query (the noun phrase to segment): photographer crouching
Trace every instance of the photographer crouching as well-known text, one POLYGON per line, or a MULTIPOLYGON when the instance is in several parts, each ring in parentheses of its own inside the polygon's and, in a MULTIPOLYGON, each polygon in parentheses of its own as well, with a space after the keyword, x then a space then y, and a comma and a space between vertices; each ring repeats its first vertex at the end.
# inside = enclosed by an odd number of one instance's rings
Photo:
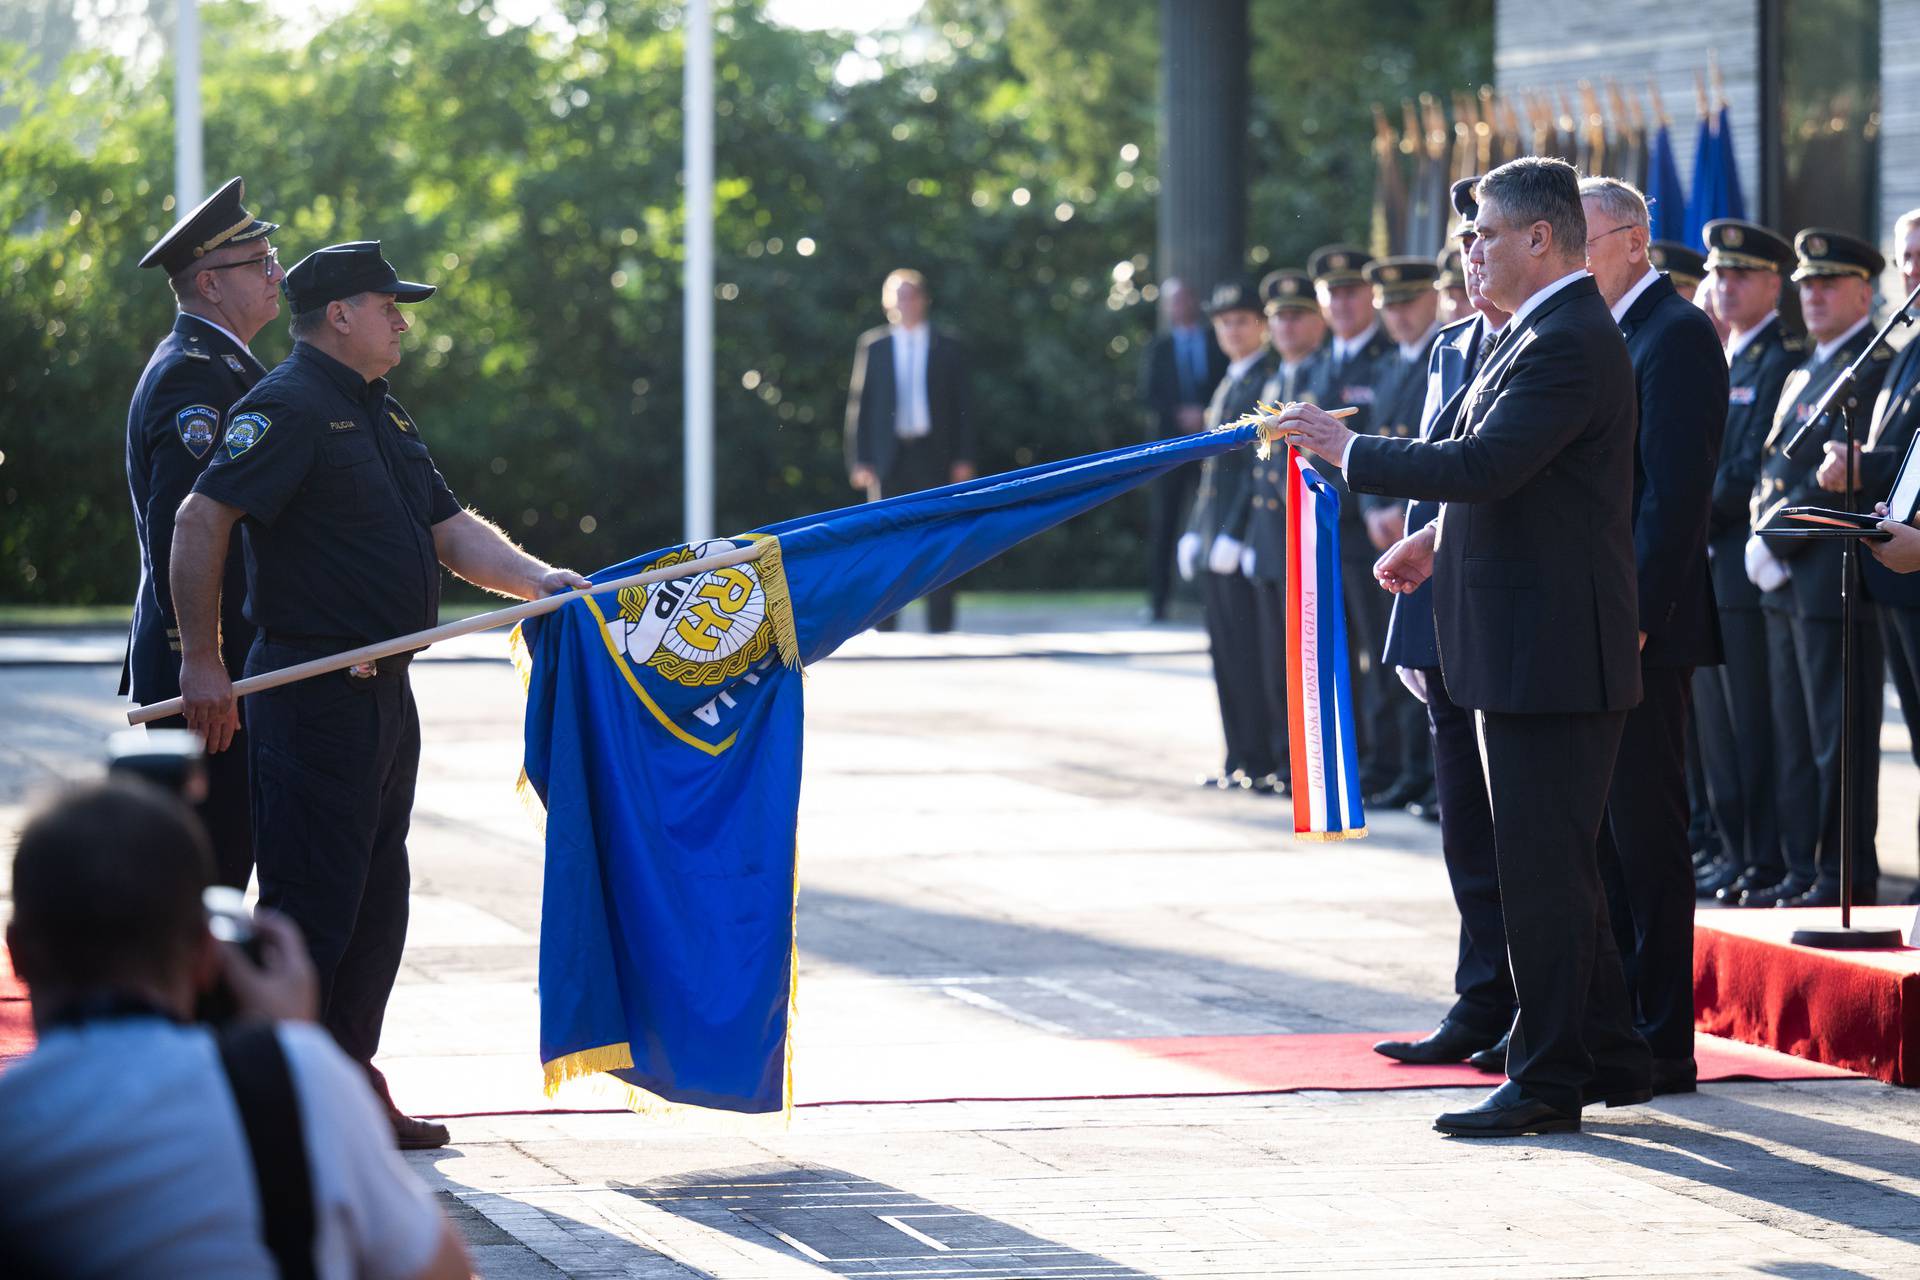
POLYGON ((32 1276, 467 1276, 464 1248, 430 1195, 394 1150, 389 1123, 362 1073, 314 1023, 317 981, 292 922, 269 913, 222 922, 255 931, 249 948, 215 940, 201 895, 214 880, 208 837, 182 801, 144 782, 121 780, 76 789, 41 809, 20 836, 13 864, 14 915, 5 932, 14 967, 29 989, 38 1047, 0 1076, 0 1274, 32 1276), (216 1027, 194 1019, 214 995, 236 1012, 216 1027))

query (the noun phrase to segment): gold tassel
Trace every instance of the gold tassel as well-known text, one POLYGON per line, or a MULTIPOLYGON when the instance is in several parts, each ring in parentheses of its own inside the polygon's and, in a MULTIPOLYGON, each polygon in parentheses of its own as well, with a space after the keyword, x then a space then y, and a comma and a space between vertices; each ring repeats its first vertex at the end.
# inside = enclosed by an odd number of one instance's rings
POLYGON ((544 1066, 546 1096, 553 1097, 561 1086, 570 1080, 608 1071, 632 1069, 633 1063, 629 1044, 623 1042, 574 1052, 547 1062, 544 1066))
POLYGON ((1327 843, 1367 838, 1369 834, 1368 828, 1364 826, 1350 831, 1332 832, 1307 832, 1294 834, 1294 839, 1305 842, 1327 843))
POLYGON ((789 587, 784 570, 783 551, 776 536, 748 533, 745 537, 764 546, 755 563, 774 629, 777 649, 784 664, 791 669, 800 670, 802 665, 789 587))

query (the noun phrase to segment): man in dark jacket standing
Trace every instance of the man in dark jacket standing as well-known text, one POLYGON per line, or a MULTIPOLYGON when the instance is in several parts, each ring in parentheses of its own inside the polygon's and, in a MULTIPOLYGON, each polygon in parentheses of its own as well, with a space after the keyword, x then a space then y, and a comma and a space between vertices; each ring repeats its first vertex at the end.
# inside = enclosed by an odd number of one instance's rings
MULTIPOLYGON (((888 274, 881 298, 890 323, 865 332, 858 342, 851 380, 845 430, 845 449, 850 483, 871 501, 967 480, 974 476, 974 438, 969 414, 968 367, 964 348, 954 336, 933 329, 927 320, 931 297, 921 273, 903 269, 888 274)), ((953 589, 947 586, 927 596, 929 631, 951 631, 954 620, 953 589)))
MULTIPOLYGON (((244 182, 236 176, 179 221, 140 259, 141 268, 158 267, 166 273, 179 310, 171 330, 156 348, 139 381, 129 410, 125 463, 142 568, 120 691, 144 706, 178 696, 181 642, 168 578, 175 512, 222 442, 225 413, 267 371, 247 345, 279 312, 280 266, 269 238, 278 225, 253 217, 243 206, 244 182)), ((214 847, 218 882, 244 890, 253 868, 247 753, 235 750, 206 756, 208 792, 197 809, 214 847)), ((240 545, 235 541, 227 556, 221 614, 221 652, 230 677, 239 679, 255 632, 244 616, 245 580, 240 545)), ((184 716, 153 722, 153 728, 184 728, 184 716)))
POLYGON ((1685 747, 1693 670, 1721 662, 1721 641, 1708 567, 1707 544, 1713 482, 1725 424, 1729 385, 1726 361, 1713 325, 1649 261, 1650 219, 1643 194, 1617 178, 1589 178, 1580 185, 1587 220, 1589 268, 1627 343, 1637 387, 1639 430, 1634 455, 1633 519, 1643 700, 1628 714, 1601 834, 1601 863, 1611 916, 1636 1008, 1637 1026, 1652 1050, 1655 1093, 1690 1092, 1695 1088, 1692 975, 1694 908, 1685 747))
POLYGON ((1561 161, 1528 156, 1498 167, 1480 180, 1471 264, 1482 273, 1484 294, 1513 318, 1483 361, 1446 439, 1415 440, 1356 435, 1318 407, 1295 406, 1280 419, 1302 446, 1341 466, 1353 490, 1442 502, 1440 518, 1379 558, 1375 577, 1397 593, 1433 578, 1435 621, 1443 680, 1455 703, 1475 710, 1485 758, 1508 945, 1519 1008, 1507 1061, 1509 1080, 1476 1107, 1438 1117, 1435 1128, 1457 1136, 1494 1137, 1577 1130, 1585 1102, 1628 1104, 1650 1098, 1651 1060, 1635 1029, 1599 873, 1597 845, 1626 716, 1642 697, 1633 529, 1634 442, 1638 417, 1632 369, 1623 339, 1585 266, 1587 231, 1575 169, 1561 161))
POLYGON ((1777 310, 1784 276, 1794 260, 1790 243, 1761 225, 1736 220, 1717 220, 1706 227, 1714 304, 1729 328, 1726 350, 1730 374, 1727 419, 1709 519, 1710 571, 1722 635, 1724 663, 1694 673, 1694 708, 1709 807, 1722 845, 1697 878, 1697 895, 1737 905, 1746 891, 1777 884, 1785 875, 1773 775, 1773 736, 1767 675, 1766 632, 1760 609, 1760 592, 1745 573, 1745 545, 1751 534, 1749 502, 1759 474, 1762 451, 1786 378, 1803 353, 1804 341, 1785 332, 1777 310))

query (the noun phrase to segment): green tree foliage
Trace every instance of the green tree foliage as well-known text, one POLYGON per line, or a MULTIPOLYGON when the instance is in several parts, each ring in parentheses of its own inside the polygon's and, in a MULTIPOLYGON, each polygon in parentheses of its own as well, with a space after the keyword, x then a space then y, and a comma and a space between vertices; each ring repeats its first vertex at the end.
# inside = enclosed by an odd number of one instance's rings
MULTIPOLYGON (((420 307, 394 382, 459 495, 544 556, 586 569, 676 540, 680 524, 681 6, 666 0, 557 0, 550 18, 519 27, 476 0, 367 0, 301 39, 257 3, 203 4, 208 178, 245 174, 251 208, 285 225, 275 238, 287 263, 331 241, 379 237, 401 272, 442 286, 420 307)), ((1114 446, 1141 434, 1132 388, 1142 342, 1150 332, 1156 28, 1153 6, 1043 0, 935 0, 912 38, 871 41, 771 26, 744 0, 718 6, 717 399, 719 524, 728 532, 849 502, 840 440, 849 357, 858 332, 879 321, 878 283, 892 266, 916 265, 931 278, 937 318, 972 346, 986 470, 1114 446)), ((129 599, 137 572, 122 467, 125 401, 172 308, 164 279, 133 264, 172 219, 170 85, 95 51, 72 54, 55 72, 0 50, 0 382, 0 600, 86 603, 129 599)), ((1478 79, 1487 17, 1448 30, 1466 0, 1410 5, 1355 0, 1334 68, 1306 94, 1322 126, 1300 126, 1298 98, 1257 68, 1255 240, 1273 205, 1323 239, 1363 226, 1368 99, 1478 79), (1361 38, 1356 9, 1440 14, 1418 31, 1453 52, 1393 62, 1390 34, 1361 38)), ((1139 506, 1118 503, 1009 556, 976 578, 992 585, 1119 585, 1137 580, 1139 506)), ((1275 56, 1266 18, 1285 11, 1333 20, 1318 0, 1258 0, 1262 57, 1275 56)), ((269 363, 289 348, 279 323, 253 343, 269 363)), ((1290 74, 1319 60, 1288 44, 1290 74)))

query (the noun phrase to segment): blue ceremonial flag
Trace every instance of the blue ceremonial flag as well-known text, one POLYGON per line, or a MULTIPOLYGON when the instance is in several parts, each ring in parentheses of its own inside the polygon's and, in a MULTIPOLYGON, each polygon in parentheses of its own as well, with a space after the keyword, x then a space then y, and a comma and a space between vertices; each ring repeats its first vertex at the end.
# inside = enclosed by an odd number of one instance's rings
POLYGON ((1686 201, 1673 151, 1669 125, 1662 120, 1654 135, 1649 156, 1647 195, 1650 205, 1651 239, 1691 243, 1686 240, 1686 201))
POLYGON ((791 1105, 791 1016, 795 984, 796 825, 802 758, 802 666, 826 657, 848 639, 1022 540, 1184 464, 1252 442, 1258 426, 1237 427, 1117 450, 769 526, 740 538, 671 547, 593 574, 601 583, 747 546, 761 546, 757 560, 569 602, 515 632, 515 653, 528 686, 523 781, 546 807, 546 857, 540 965, 541 1055, 550 1092, 570 1077, 605 1071, 626 1085, 634 1108, 689 1105, 746 1113, 780 1112, 791 1105))
POLYGON ((1745 218, 1745 206, 1733 143, 1729 109, 1723 105, 1716 117, 1702 117, 1695 159, 1692 191, 1687 202, 1684 244, 1697 249, 1705 249, 1704 227, 1711 221, 1721 218, 1745 218))

